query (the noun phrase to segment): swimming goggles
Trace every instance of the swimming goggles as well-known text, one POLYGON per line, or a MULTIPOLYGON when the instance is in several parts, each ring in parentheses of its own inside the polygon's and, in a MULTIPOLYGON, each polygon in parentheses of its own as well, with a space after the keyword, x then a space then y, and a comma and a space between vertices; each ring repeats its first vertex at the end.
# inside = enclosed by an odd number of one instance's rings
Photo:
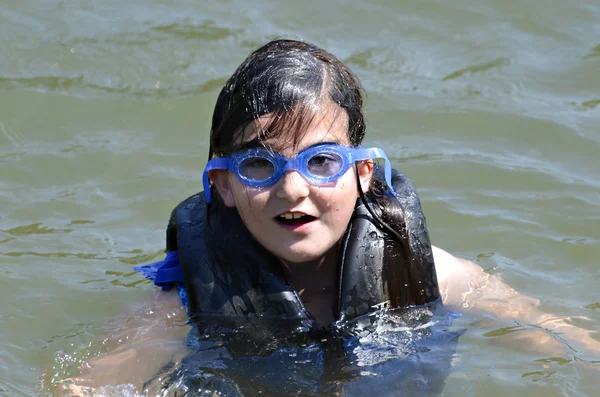
POLYGON ((321 144, 304 149, 294 157, 287 158, 278 153, 262 148, 253 148, 233 153, 229 157, 214 158, 207 162, 203 175, 203 182, 205 197, 208 204, 211 200, 208 172, 212 170, 228 170, 234 173, 241 182, 248 186, 257 188, 270 186, 276 183, 286 171, 296 171, 309 183, 316 186, 323 186, 336 181, 346 172, 351 165, 358 161, 380 158, 385 159, 384 173, 385 179, 392 193, 391 174, 391 164, 384 151, 379 148, 348 147, 336 144, 321 144))

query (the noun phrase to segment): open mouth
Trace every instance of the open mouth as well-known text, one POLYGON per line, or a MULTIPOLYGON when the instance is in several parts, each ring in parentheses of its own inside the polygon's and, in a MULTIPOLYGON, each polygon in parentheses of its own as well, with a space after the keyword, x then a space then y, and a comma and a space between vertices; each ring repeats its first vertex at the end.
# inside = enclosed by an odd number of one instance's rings
POLYGON ((289 226, 299 226, 313 221, 318 218, 313 216, 305 214, 299 213, 292 213, 288 212, 279 215, 274 219, 279 223, 289 226))

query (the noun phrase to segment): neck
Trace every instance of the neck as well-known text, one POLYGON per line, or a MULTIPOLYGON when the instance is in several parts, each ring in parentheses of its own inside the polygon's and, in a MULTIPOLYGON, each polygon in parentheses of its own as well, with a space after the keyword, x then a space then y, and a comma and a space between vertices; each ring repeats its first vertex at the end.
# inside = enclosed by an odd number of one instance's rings
POLYGON ((307 309, 315 319, 319 326, 328 326, 334 319, 334 309, 336 305, 337 287, 339 244, 333 247, 324 256, 313 261, 298 263, 283 262, 283 268, 287 278, 297 291, 307 309))
POLYGON ((335 285, 337 276, 339 246, 337 244, 324 255, 318 259, 306 262, 292 262, 282 261, 285 274, 288 280, 299 290, 318 290, 318 285, 335 285))

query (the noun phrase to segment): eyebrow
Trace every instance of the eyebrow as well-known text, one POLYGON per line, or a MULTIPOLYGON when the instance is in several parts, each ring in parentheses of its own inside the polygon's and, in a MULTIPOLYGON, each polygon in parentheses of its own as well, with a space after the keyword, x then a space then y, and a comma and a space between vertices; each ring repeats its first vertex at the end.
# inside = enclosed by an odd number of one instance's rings
MULTIPOLYGON (((240 150, 263 148, 271 151, 275 150, 271 147, 264 145, 264 140, 257 138, 252 139, 252 140, 245 142, 238 147, 240 148, 235 151, 240 150)), ((301 148, 298 152, 301 152, 307 149, 323 145, 338 145, 347 146, 338 139, 333 139, 335 140, 331 140, 319 142, 301 148)))
POLYGON ((251 140, 246 142, 241 142, 243 143, 239 144, 236 150, 241 150, 259 148, 265 148, 265 145, 264 145, 262 140, 258 138, 255 138, 251 140))
POLYGON ((334 140, 330 141, 326 141, 318 142, 314 144, 304 147, 298 151, 300 152, 310 148, 317 147, 323 145, 337 145, 346 146, 339 140, 334 140))

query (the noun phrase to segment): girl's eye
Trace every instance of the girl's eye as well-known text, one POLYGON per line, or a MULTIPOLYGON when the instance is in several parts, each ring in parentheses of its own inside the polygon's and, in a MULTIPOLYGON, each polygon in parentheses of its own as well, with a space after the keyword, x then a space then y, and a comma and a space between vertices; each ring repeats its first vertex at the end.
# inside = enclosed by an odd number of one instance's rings
POLYGON ((331 156, 327 155, 318 155, 313 157, 309 160, 309 166, 325 166, 331 162, 336 160, 331 156))
POLYGON ((313 174, 317 176, 325 177, 333 175, 337 173, 341 169, 343 161, 338 155, 330 153, 322 154, 316 155, 310 158, 307 165, 308 171, 313 174))
POLYGON ((243 167, 246 168, 264 168, 273 167, 273 164, 269 160, 262 158, 250 158, 252 159, 245 160, 243 163, 243 167))
POLYGON ((244 160, 240 165, 239 171, 242 176, 247 179, 258 181, 266 180, 272 176, 275 170, 274 164, 268 159, 261 157, 253 157, 244 160))

